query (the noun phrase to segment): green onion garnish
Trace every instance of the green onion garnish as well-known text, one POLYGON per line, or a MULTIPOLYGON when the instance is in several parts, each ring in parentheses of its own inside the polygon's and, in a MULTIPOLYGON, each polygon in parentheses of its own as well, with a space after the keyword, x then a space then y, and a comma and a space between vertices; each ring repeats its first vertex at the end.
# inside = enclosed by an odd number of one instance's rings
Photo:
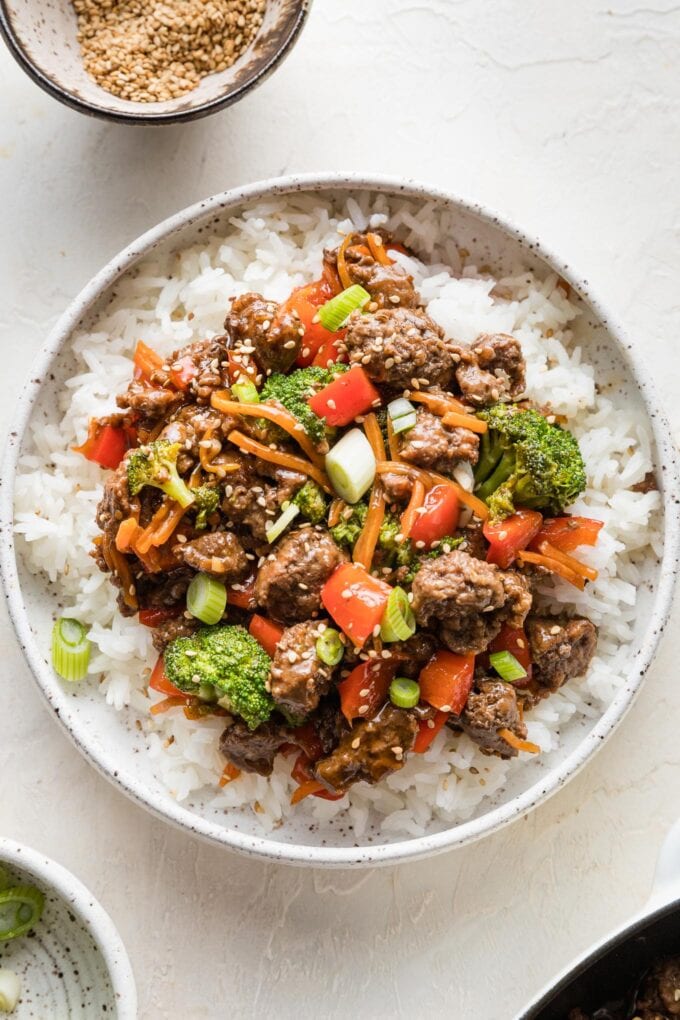
POLYGON ((502 651, 489 654, 489 660, 491 665, 501 678, 503 680, 507 682, 514 682, 527 677, 527 672, 514 655, 508 651, 502 651))
POLYGON ((16 938, 26 934, 39 920, 42 914, 44 906, 44 895, 40 890, 32 886, 16 886, 0 892, 0 942, 16 938))
POLYGON ((248 403, 260 403, 260 398, 259 393, 253 381, 248 379, 231 384, 231 393, 239 402, 248 403))
POLYGON ((376 461, 370 443, 362 430, 355 428, 345 434, 326 455, 325 464, 328 476, 337 494, 347 502, 353 504, 359 501, 373 483, 376 471, 376 461))
POLYGON ((87 673, 90 656, 91 644, 87 637, 87 629, 78 621, 71 618, 62 617, 55 622, 52 633, 52 665, 59 676, 63 679, 69 681, 78 681, 84 678, 87 673))
POLYGON ((12 1013, 18 1004, 21 993, 21 981, 18 975, 13 971, 7 968, 0 968, 0 1012, 12 1013))
POLYGON ((332 332, 339 330, 345 323, 353 311, 362 307, 371 300, 370 294, 360 285, 356 284, 351 286, 332 298, 317 310, 322 327, 332 332))
POLYGON ((380 635, 384 642, 389 642, 406 640, 414 634, 416 629, 415 618, 406 592, 401 587, 394 587, 390 593, 381 623, 380 635))
POLYGON ((208 625, 213 625, 220 621, 224 613, 227 602, 227 595, 225 585, 218 580, 206 574, 199 573, 192 580, 187 590, 186 599, 187 608, 191 615, 208 625))
POLYGON ((300 508, 295 503, 289 503, 284 509, 282 513, 279 517, 266 531, 266 536, 267 542, 271 544, 277 539, 300 512, 300 508))
POLYGON ((316 642, 316 653, 318 658, 325 664, 329 666, 336 666, 341 660, 344 653, 344 647, 338 631, 328 626, 319 637, 316 642))
POLYGON ((394 433, 398 434, 415 426, 417 419, 416 409, 410 401, 405 398, 401 397, 390 402, 387 407, 388 413, 391 420, 394 433))
POLYGON ((418 703, 420 699, 420 687, 418 682, 412 679, 401 677, 397 677, 390 682, 389 693, 390 700, 395 706, 406 709, 415 707, 418 703))

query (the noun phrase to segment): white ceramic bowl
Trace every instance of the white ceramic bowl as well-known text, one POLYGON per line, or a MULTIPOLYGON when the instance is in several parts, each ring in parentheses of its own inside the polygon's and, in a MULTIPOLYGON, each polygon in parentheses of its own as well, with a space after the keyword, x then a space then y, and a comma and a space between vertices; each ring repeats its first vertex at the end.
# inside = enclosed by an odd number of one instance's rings
POLYGON ((105 1016, 115 1020, 136 1020, 137 1000, 134 977, 125 948, 109 916, 82 883, 63 867, 34 850, 0 837, 0 863, 17 883, 37 886, 45 894, 45 908, 41 919, 30 935, 7 942, 0 941, 0 967, 8 967, 20 976, 22 987, 21 1001, 12 1016, 13 1020, 43 1020, 47 1018, 79 1020, 105 1016))
POLYGON ((21 397, 2 477, 0 521, 4 531, 0 562, 11 615, 22 647, 39 686, 60 723, 90 761, 134 800, 183 828, 238 851, 290 863, 337 866, 389 863, 426 856, 479 838, 522 815, 557 790, 594 754, 624 716, 640 687, 668 616, 678 556, 678 514, 675 459, 668 428, 646 374, 623 336, 590 293, 586 283, 538 243, 489 212, 416 183, 338 174, 284 178, 221 194, 178 213, 138 239, 97 274, 65 312, 48 339, 21 397), (67 347, 70 335, 101 308, 119 276, 156 248, 180 248, 224 227, 239 206, 252 205, 277 193, 308 192, 330 201, 361 190, 377 191, 431 204, 456 211, 456 240, 470 251, 477 264, 489 264, 500 272, 520 255, 527 265, 554 269, 567 279, 583 302, 586 346, 583 355, 595 365, 598 379, 614 401, 646 411, 653 436, 657 481, 664 495, 664 556, 660 562, 651 557, 645 565, 628 678, 603 716, 566 729, 562 748, 550 762, 511 772, 509 782, 472 820, 416 838, 388 837, 374 831, 358 846, 344 825, 309 828, 309 821, 294 818, 265 838, 257 834, 256 820, 243 813, 218 816, 198 795, 179 805, 153 776, 147 755, 136 753, 143 748, 143 738, 126 716, 115 712, 87 685, 76 687, 60 684, 49 664, 49 635, 58 596, 24 570, 15 558, 12 536, 14 474, 28 420, 38 414, 48 421, 54 412, 53 392, 74 371, 67 347))

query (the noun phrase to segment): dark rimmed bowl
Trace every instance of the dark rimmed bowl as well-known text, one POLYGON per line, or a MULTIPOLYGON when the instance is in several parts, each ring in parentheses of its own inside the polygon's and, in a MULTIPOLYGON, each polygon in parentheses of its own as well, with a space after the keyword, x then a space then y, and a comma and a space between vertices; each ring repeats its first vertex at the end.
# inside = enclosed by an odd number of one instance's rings
POLYGON ((228 70, 205 77, 194 90, 176 99, 155 103, 141 103, 120 99, 97 85, 84 69, 76 36, 76 16, 70 0, 0 0, 0 31, 16 61, 38 85, 55 98, 82 113, 122 123, 145 125, 168 124, 200 118, 232 104, 267 78, 290 52, 306 20, 312 0, 268 0, 264 22, 253 42, 228 70))

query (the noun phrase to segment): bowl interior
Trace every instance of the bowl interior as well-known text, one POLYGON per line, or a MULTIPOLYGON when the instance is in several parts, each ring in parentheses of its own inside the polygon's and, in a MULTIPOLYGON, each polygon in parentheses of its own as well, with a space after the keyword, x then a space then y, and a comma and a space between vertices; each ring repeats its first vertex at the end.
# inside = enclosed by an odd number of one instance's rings
MULTIPOLYGON (((19 559, 17 576, 11 547, 5 556, 6 584, 10 590, 18 580, 20 591, 9 601, 21 642, 44 694, 77 743, 100 769, 145 805, 184 826, 241 850, 297 861, 311 860, 338 864, 418 855, 478 837, 527 809, 556 788, 586 760, 616 724, 635 695, 658 639, 659 606, 665 612, 671 589, 673 539, 667 529, 667 545, 664 563, 650 555, 642 566, 638 613, 625 682, 604 715, 572 722, 563 735, 561 748, 547 760, 540 756, 519 770, 510 770, 509 782, 480 810, 480 816, 450 829, 444 823, 424 837, 410 838, 371 830, 358 841, 350 825, 338 819, 310 824, 310 818, 294 817, 264 839, 252 810, 218 812, 200 794, 179 805, 154 776, 132 713, 116 713, 91 685, 60 685, 49 665, 49 638, 53 616, 58 611, 59 595, 43 578, 30 575, 19 559)), ((456 242, 477 265, 489 265, 500 276, 522 265, 546 272, 547 266, 532 244, 479 212, 441 196, 423 195, 413 188, 413 210, 416 215, 426 209, 430 216, 454 210, 456 242)), ((645 412, 645 401, 626 352, 599 314, 579 297, 583 313, 576 321, 577 342, 584 344, 584 358, 594 365, 599 385, 616 404, 645 412)), ((116 274, 105 271, 90 290, 92 299, 63 322, 64 337, 51 361, 45 359, 40 379, 25 397, 26 415, 45 424, 55 420, 54 393, 75 370, 68 340, 73 328, 95 318, 110 299, 116 274), (38 387, 37 399, 31 408, 30 395, 38 387)), ((261 201, 263 193, 253 189, 249 198, 225 196, 197 206, 188 218, 182 215, 150 241, 143 239, 116 262, 118 270, 153 249, 173 250, 206 238, 206 232, 223 233, 240 205, 261 201)), ((659 487, 672 483, 661 468, 671 455, 661 449, 661 430, 655 431, 653 450, 659 487)), ((323 202, 346 202, 347 190, 325 186, 315 189, 323 202)), ((280 191, 295 190, 291 185, 280 185, 280 191)), ((12 442, 21 443, 21 432, 12 442)), ((567 267, 558 267, 568 277, 567 267)))
POLYGON ((76 36, 76 15, 69 0, 0 0, 0 12, 4 16, 6 32, 15 54, 48 90, 68 96, 78 105, 95 112, 133 119, 179 119, 185 115, 233 101, 248 87, 263 77, 294 41, 311 0, 268 0, 263 24, 253 42, 230 68, 204 78, 194 90, 176 99, 155 103, 139 103, 120 99, 99 86, 84 69, 76 36))
POLYGON ((13 1016, 18 1020, 43 1020, 47 1017, 68 1017, 73 1020, 104 1016, 125 1020, 132 1020, 134 1013, 134 983, 126 954, 109 919, 83 886, 54 862, 17 845, 0 841, 0 864, 9 874, 14 884, 28 884, 38 887, 45 895, 45 907, 41 920, 27 936, 7 942, 0 941, 0 967, 9 968, 20 976, 22 988, 21 1000, 13 1016), (102 917, 106 928, 113 932, 114 939, 107 933, 107 946, 100 945, 102 917))

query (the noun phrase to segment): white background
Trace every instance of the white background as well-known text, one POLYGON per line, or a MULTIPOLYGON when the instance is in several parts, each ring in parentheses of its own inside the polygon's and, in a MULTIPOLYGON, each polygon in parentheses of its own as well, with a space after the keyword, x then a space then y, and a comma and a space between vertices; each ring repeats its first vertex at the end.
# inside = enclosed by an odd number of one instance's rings
MULTIPOLYGON (((123 245, 173 211, 218 190, 288 171, 352 169, 415 176, 496 208, 559 251, 626 324, 655 374, 676 438, 680 433, 679 284, 680 8, 663 0, 317 0, 291 58, 266 84, 234 108, 194 124, 152 129, 106 125, 67 110, 40 91, 0 52, 0 224, 1 422, 9 428, 14 397, 51 323, 91 275, 123 245)), ((591 765, 549 803, 485 842, 431 861, 370 872, 323 872, 262 865, 192 841, 129 803, 86 765, 51 719, 36 692, 5 617, 0 623, 0 831, 55 856, 93 889, 120 928, 136 972, 144 1018, 444 1017, 505 1020, 578 950, 643 904, 662 836, 680 811, 680 678, 677 610, 642 695, 619 731, 591 765)))

